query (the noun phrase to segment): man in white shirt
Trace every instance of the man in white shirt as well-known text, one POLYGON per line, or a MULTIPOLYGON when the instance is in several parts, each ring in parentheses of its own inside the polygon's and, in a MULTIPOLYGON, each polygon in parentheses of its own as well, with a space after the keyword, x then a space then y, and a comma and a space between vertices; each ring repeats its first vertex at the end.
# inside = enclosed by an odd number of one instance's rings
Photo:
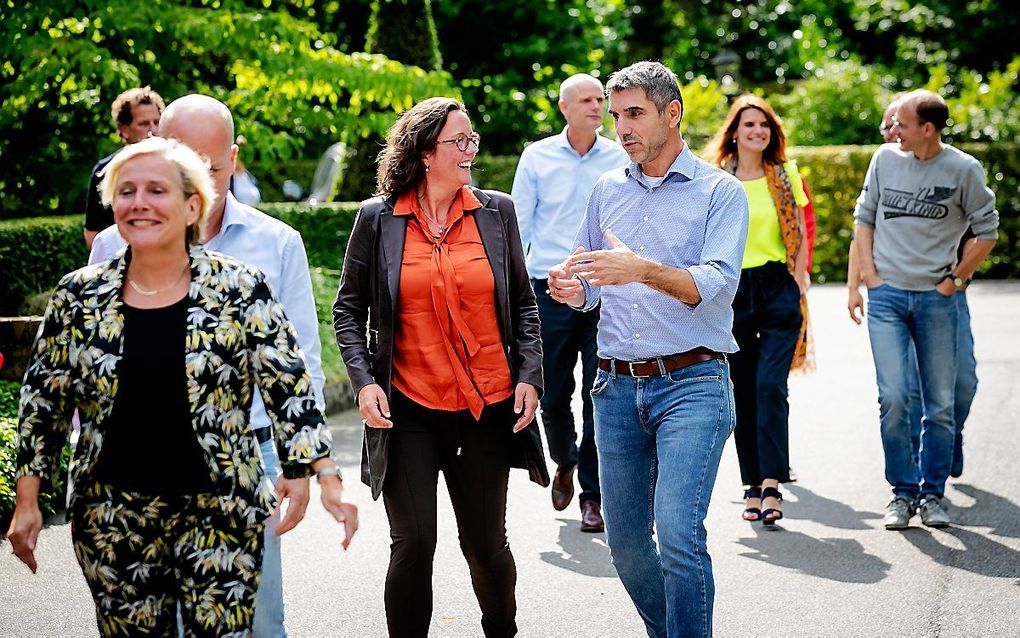
POLYGON ((562 132, 527 146, 521 156, 514 179, 512 194, 527 258, 527 266, 537 298, 542 327, 544 377, 546 385, 541 404, 541 419, 547 436, 551 456, 557 467, 552 486, 552 502, 556 510, 564 510, 573 498, 575 468, 580 486, 581 530, 587 532, 604 532, 592 403, 589 393, 595 376, 597 363, 596 340, 599 312, 577 313, 550 298, 547 282, 548 269, 564 260, 573 251, 572 241, 583 217, 588 198, 597 179, 605 172, 626 165, 629 157, 618 143, 599 135, 605 110, 605 96, 601 81, 584 73, 572 75, 561 83, 558 105, 567 122, 562 132), (579 353, 582 361, 582 437, 578 447, 571 401, 575 387, 574 370, 579 353))
MULTIPOLYGON (((262 270, 295 329, 320 410, 324 408, 323 392, 324 378, 321 364, 318 325, 305 249, 299 233, 282 222, 237 201, 228 191, 238 149, 234 142, 234 127, 231 113, 225 105, 211 97, 196 94, 182 97, 168 105, 160 120, 159 135, 184 142, 209 161, 217 198, 207 222, 203 243, 206 248, 228 255, 262 270)), ((288 501, 286 518, 281 522, 278 513, 267 523, 262 574, 256 599, 254 633, 257 638, 286 636, 283 621, 282 573, 279 536, 297 525, 303 517, 309 496, 309 479, 287 479, 281 476, 276 482, 277 494, 288 501)), ((342 483, 332 460, 322 459, 322 465, 312 465, 318 474, 324 507, 346 528, 345 549, 357 526, 357 507, 342 500, 342 483)), ((271 424, 259 392, 254 390, 250 422, 258 439, 267 474, 274 477, 278 474, 271 424)), ((126 245, 114 224, 95 237, 89 262, 93 263, 109 259, 126 245)))

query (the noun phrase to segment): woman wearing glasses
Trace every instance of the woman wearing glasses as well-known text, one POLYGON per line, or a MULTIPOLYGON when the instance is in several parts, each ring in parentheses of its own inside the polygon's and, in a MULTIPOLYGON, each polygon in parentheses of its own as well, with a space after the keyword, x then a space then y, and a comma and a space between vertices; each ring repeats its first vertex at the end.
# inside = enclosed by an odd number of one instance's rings
POLYGON ((486 636, 514 636, 516 567, 504 532, 509 467, 527 468, 533 481, 548 487, 549 481, 539 431, 533 420, 542 386, 540 329, 536 301, 528 278, 512 200, 506 194, 470 188, 471 168, 480 143, 462 103, 448 98, 429 98, 404 113, 388 133, 386 146, 378 157, 378 196, 363 202, 351 234, 334 311, 335 334, 366 424, 362 476, 376 499, 382 494, 391 529, 391 558, 385 586, 385 603, 390 636, 427 636, 432 612, 432 564, 437 541, 437 475, 442 470, 456 516, 461 547, 469 566, 486 636))

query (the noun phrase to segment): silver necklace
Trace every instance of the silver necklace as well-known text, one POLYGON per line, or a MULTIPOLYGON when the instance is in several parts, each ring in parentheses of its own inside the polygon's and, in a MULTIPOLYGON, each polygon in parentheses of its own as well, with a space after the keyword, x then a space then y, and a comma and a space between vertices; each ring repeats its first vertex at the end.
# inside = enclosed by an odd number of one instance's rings
POLYGON ((143 296, 150 297, 163 293, 171 289, 178 284, 181 279, 190 269, 190 263, 174 280, 170 285, 156 290, 147 290, 138 285, 133 279, 128 278, 128 283, 134 291, 143 296))
MULTIPOLYGON (((430 231, 436 239, 442 236, 447 227, 448 226, 439 224, 438 218, 433 218, 429 212, 423 197, 417 194, 416 195, 423 213, 430 226, 430 231)), ((452 209, 456 196, 455 196, 447 210, 447 216, 449 216, 449 211, 452 209)))

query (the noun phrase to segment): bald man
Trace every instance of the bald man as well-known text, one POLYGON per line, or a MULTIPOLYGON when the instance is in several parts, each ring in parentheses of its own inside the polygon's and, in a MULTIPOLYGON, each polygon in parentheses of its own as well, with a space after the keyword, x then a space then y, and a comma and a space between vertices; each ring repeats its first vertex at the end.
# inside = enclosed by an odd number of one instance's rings
MULTIPOLYGON (((299 233, 282 222, 237 201, 229 191, 238 148, 234 143, 234 123, 229 109, 219 101, 205 95, 188 95, 174 101, 163 111, 158 135, 182 141, 208 160, 217 198, 210 212, 202 241, 206 248, 228 255, 262 270, 293 325, 310 374, 319 408, 324 409, 323 393, 324 377, 321 364, 318 325, 305 249, 299 233)), ((267 524, 262 574, 256 599, 254 633, 257 638, 286 636, 283 621, 282 573, 279 536, 297 525, 303 517, 309 496, 309 479, 287 479, 279 475, 271 424, 260 395, 254 391, 250 421, 259 443, 267 475, 275 478, 278 496, 287 502, 287 515, 281 523, 278 513, 267 524)), ((357 526, 357 508, 342 499, 343 487, 334 461, 325 458, 313 467, 321 487, 323 505, 346 528, 345 549, 357 526)), ((89 263, 107 260, 126 246, 115 225, 96 235, 89 263)))
POLYGON ((527 258, 527 266, 537 297, 541 321, 544 356, 543 367, 546 386, 541 403, 541 418, 549 442, 550 454, 558 466, 552 484, 552 502, 555 510, 564 510, 572 500, 574 489, 573 478, 576 470, 580 487, 581 531, 604 532, 592 404, 589 392, 593 383, 597 364, 596 343, 598 312, 578 313, 550 298, 546 276, 552 266, 563 261, 572 251, 572 242, 584 214, 588 198, 597 180, 604 172, 624 166, 629 158, 619 143, 598 135, 604 114, 605 96, 601 81, 584 73, 572 75, 560 84, 558 107, 567 122, 562 132, 527 146, 521 155, 511 190, 527 258), (582 433, 579 447, 571 405, 575 387, 574 370, 579 354, 582 361, 582 433))

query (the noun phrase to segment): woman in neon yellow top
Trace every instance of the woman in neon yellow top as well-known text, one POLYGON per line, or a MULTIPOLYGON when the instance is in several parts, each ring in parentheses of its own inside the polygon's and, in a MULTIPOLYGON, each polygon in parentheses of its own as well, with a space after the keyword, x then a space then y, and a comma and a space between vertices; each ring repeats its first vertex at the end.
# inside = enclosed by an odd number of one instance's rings
POLYGON ((783 517, 778 483, 789 481, 788 417, 789 413, 787 377, 806 336, 802 299, 809 285, 803 207, 808 202, 796 165, 786 160, 785 139, 780 120, 764 98, 746 94, 734 101, 724 124, 710 143, 705 157, 741 180, 749 202, 749 227, 740 281, 734 302, 734 335, 740 350, 730 358, 737 419, 735 436, 742 482, 746 485, 744 519, 771 525, 783 517))

